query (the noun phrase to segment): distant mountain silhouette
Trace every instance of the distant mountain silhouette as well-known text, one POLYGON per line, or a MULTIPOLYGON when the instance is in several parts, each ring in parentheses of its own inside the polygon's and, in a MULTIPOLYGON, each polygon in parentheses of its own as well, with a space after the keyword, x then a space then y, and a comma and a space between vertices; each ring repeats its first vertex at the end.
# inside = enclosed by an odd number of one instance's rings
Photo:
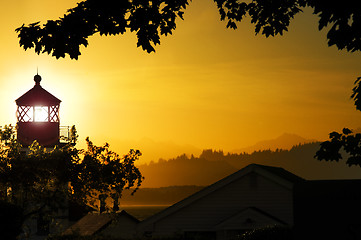
POLYGON ((312 139, 306 139, 302 137, 295 134, 285 133, 280 136, 274 139, 260 141, 253 145, 248 147, 233 150, 232 152, 237 153, 251 153, 255 151, 264 150, 271 150, 275 151, 277 149, 285 149, 289 150, 290 149, 294 146, 300 144, 315 142, 318 140, 312 139))
POLYGON ((145 177, 142 187, 159 187, 187 185, 194 185, 205 186, 211 184, 224 177, 252 163, 281 167, 297 175, 306 179, 344 179, 361 178, 361 169, 358 167, 348 167, 344 161, 334 162, 319 161, 313 158, 319 147, 320 142, 312 143, 300 144, 291 148, 290 150, 277 150, 273 151, 269 150, 258 151, 251 153, 239 153, 241 154, 232 153, 224 154, 223 151, 204 150, 202 154, 198 157, 183 155, 167 160, 161 160, 155 163, 139 165, 139 169, 145 177))

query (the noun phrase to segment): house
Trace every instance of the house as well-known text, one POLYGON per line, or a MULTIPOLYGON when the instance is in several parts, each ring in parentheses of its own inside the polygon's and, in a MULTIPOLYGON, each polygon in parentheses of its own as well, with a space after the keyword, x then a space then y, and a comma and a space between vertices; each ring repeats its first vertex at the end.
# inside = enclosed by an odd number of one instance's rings
POLYGON ((295 231, 295 239, 309 239, 311 235, 315 239, 361 239, 361 180, 316 180, 312 181, 306 181, 301 184, 297 184, 294 190, 295 200, 294 205, 295 231))
POLYGON ((281 168, 252 164, 207 187, 183 200, 139 223, 138 228, 139 237, 143 236, 154 237, 183 237, 187 239, 206 238, 210 240, 234 239, 247 230, 272 225, 287 226, 292 227, 294 224, 294 186, 299 183, 307 181, 281 168))
POLYGON ((73 234, 83 236, 89 236, 98 235, 110 237, 115 238, 127 239, 134 238, 136 234, 136 227, 139 222, 139 220, 135 218, 123 210, 119 213, 90 213, 85 216, 78 221, 64 232, 63 235, 71 235, 73 234))
POLYGON ((302 239, 361 239, 361 180, 306 180, 278 167, 251 164, 152 216, 140 222, 125 212, 121 214, 123 218, 113 224, 109 224, 113 221, 109 214, 98 214, 88 215, 71 227, 71 233, 77 230, 80 235, 90 235, 97 234, 105 236, 121 237, 122 239, 139 238, 175 238, 187 240, 203 239, 212 240, 230 240, 237 239, 240 235, 248 230, 273 226, 281 226, 290 229, 295 240, 302 239))

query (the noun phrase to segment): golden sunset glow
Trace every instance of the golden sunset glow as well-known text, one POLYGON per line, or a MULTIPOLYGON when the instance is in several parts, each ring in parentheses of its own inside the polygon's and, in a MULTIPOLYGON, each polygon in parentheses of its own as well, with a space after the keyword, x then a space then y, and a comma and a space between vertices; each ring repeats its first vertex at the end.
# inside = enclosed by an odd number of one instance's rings
POLYGON ((38 55, 31 50, 25 51, 20 47, 15 29, 22 25, 61 17, 67 9, 74 7, 77 1, 69 0, 60 1, 25 0, 3 2, 0 25, 1 31, 1 80, 0 125, 16 124, 16 99, 34 86, 33 77, 38 71, 42 78, 41 86, 62 101, 60 105, 60 126, 76 125, 82 144, 87 135, 97 144, 108 142, 115 151, 124 154, 131 148, 139 149, 143 154, 141 162, 176 156, 184 152, 197 154, 204 148, 222 149, 226 152, 252 145, 260 140, 271 139, 285 133, 293 133, 308 139, 325 140, 331 131, 340 131, 344 126, 353 129, 361 127, 361 113, 356 111, 350 96, 354 81, 361 75, 361 54, 342 51, 327 46, 325 32, 318 30, 317 17, 308 9, 296 16, 287 33, 282 36, 267 39, 263 36, 255 36, 249 17, 240 23, 237 31, 226 29, 226 23, 221 21, 214 2, 209 0, 197 0, 190 3, 184 15, 185 21, 178 21, 174 34, 161 39, 161 45, 156 46, 156 53, 149 54, 136 47, 135 34, 130 32, 120 36, 101 37, 97 35, 89 38, 89 46, 83 49, 78 61, 67 58, 58 60, 46 54, 38 55))

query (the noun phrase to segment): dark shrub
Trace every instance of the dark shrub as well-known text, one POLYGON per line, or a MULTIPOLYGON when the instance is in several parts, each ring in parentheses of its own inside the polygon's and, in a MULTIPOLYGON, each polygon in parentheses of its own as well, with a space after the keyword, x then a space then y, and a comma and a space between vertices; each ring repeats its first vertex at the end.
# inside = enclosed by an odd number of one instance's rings
POLYGON ((268 226, 268 227, 256 229, 248 231, 241 236, 240 239, 243 240, 291 240, 292 238, 292 233, 291 229, 287 227, 275 226, 268 226))

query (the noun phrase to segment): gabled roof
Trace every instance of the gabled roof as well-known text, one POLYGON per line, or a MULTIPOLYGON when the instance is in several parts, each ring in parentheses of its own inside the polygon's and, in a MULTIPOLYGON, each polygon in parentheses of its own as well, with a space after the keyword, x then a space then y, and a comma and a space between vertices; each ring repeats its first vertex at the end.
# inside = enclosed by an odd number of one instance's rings
POLYGON ((252 172, 254 172, 288 189, 292 189, 295 183, 306 181, 304 179, 293 174, 283 169, 283 168, 267 166, 256 164, 250 164, 244 168, 224 178, 192 195, 171 206, 160 212, 146 219, 140 223, 141 226, 145 226, 149 223, 157 221, 171 214, 196 201, 229 184, 252 172))
POLYGON ((34 105, 45 106, 56 105, 60 104, 61 100, 60 100, 47 91, 41 87, 40 82, 41 78, 38 74, 33 78, 37 80, 40 78, 40 80, 36 82, 35 86, 16 100, 16 104, 19 106, 36 106, 34 105))
POLYGON ((135 222, 138 223, 141 221, 135 217, 127 212, 128 211, 122 210, 121 212, 117 214, 117 217, 124 216, 125 216, 135 222))
POLYGON ((263 165, 257 164, 251 164, 259 167, 267 171, 271 172, 276 175, 281 177, 293 183, 299 182, 303 182, 305 179, 302 178, 280 167, 276 167, 263 165))
POLYGON ((229 229, 245 229, 258 228, 263 227, 272 223, 275 225, 282 225, 286 226, 288 224, 270 214, 255 207, 248 207, 243 209, 232 216, 228 218, 223 220, 214 227, 216 229, 220 229, 224 230, 229 229))
POLYGON ((127 211, 123 210, 119 213, 92 213, 88 214, 82 218, 77 222, 67 229, 63 234, 64 235, 79 234, 77 235, 84 236, 90 236, 95 234, 101 231, 105 228, 111 224, 111 222, 121 216, 125 216, 135 222, 139 222, 139 220, 134 217, 126 212, 127 211))
POLYGON ((81 236, 89 236, 93 235, 98 232, 103 228, 105 227, 111 222, 112 218, 110 214, 105 214, 92 213, 88 214, 82 218, 77 222, 66 230, 63 234, 65 235, 78 234, 81 236))

